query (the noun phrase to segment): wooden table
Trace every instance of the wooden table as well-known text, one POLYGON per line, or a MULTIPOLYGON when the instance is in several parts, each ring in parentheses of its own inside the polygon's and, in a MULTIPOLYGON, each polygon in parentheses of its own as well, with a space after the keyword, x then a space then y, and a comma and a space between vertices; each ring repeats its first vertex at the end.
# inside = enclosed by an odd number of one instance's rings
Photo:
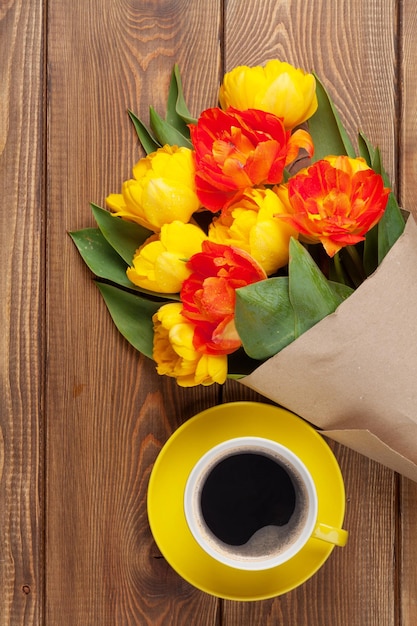
POLYGON ((117 191, 141 153, 125 110, 129 108, 146 119, 149 103, 163 114, 171 68, 178 61, 182 73, 187 101, 194 115, 215 103, 221 73, 239 64, 255 65, 275 57, 317 72, 330 89, 348 128, 355 133, 359 127, 382 149, 383 159, 403 206, 417 214, 417 47, 417 4, 412 0, 125 0, 2 0, 0 7, 1 84, 0 142, 1 160, 1 289, 0 538, 0 625, 76 626, 261 626, 414 626, 417 622, 417 485, 343 447, 332 443, 346 480, 348 547, 335 551, 320 572, 297 590, 272 600, 246 603, 222 601, 197 590, 181 579, 161 557, 149 531, 145 503, 149 475, 158 451, 172 432, 193 414, 221 402, 257 398, 232 381, 220 388, 183 390, 155 373, 153 363, 140 357, 117 333, 90 275, 66 232, 93 225, 89 201, 103 205, 106 194, 117 191))

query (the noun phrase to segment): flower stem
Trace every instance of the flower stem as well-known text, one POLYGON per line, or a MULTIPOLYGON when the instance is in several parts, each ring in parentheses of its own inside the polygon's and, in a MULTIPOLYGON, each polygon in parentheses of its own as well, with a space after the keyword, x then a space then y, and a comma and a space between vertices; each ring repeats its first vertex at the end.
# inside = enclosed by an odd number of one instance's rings
POLYGON ((344 274, 341 263, 339 252, 336 252, 336 253, 333 258, 334 264, 334 268, 336 276, 338 282, 342 284, 346 284, 346 280, 345 279, 344 274))
POLYGON ((351 277, 356 287, 360 285, 366 278, 366 274, 363 265, 363 263, 357 250, 354 246, 346 246, 345 248, 346 252, 349 256, 352 263, 354 271, 355 269, 354 276, 352 271, 351 273, 351 277))

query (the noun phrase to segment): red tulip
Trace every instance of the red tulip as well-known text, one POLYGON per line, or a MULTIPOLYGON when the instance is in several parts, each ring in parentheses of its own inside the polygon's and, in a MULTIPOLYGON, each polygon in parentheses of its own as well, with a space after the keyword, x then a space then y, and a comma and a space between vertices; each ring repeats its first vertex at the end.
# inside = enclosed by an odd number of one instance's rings
POLYGON ((194 336, 194 345, 197 350, 209 354, 229 354, 239 348, 241 343, 234 324, 235 290, 240 287, 262 280, 267 277, 260 265, 247 253, 240 249, 211 242, 206 240, 202 245, 202 252, 193 255, 187 264, 192 273, 184 282, 181 291, 181 299, 183 303, 183 316, 196 325, 194 336))
POLYGON ((195 151, 197 195, 204 206, 215 213, 233 198, 237 191, 256 185, 281 183, 285 166, 294 160, 298 154, 300 148, 305 148, 310 156, 313 152, 313 144, 310 136, 305 130, 297 130, 293 134, 285 129, 282 119, 271 113, 254 109, 242 111, 232 108, 223 111, 218 108, 211 108, 202 113, 196 125, 190 125, 191 138, 195 151))
POLYGON ((367 232, 377 223, 384 213, 390 190, 384 186, 382 177, 369 168, 362 158, 353 159, 346 156, 337 156, 324 159, 301 171, 288 181, 288 185, 283 188, 279 194, 283 198, 282 192, 286 190, 293 213, 280 217, 296 228, 307 241, 322 243, 328 255, 332 257, 344 246, 356 244, 364 239, 367 232))

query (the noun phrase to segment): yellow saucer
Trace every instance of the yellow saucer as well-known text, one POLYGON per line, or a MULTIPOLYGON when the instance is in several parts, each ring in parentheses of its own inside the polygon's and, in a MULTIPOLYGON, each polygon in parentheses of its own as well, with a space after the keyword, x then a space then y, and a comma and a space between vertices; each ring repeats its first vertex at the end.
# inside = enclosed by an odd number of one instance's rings
POLYGON ((262 600, 283 594, 302 584, 322 566, 334 548, 332 544, 312 538, 296 556, 286 563, 266 571, 240 571, 219 563, 203 551, 191 535, 185 517, 183 503, 186 481, 191 470, 200 457, 214 446, 228 439, 243 436, 254 436, 272 439, 289 448, 303 460, 315 481, 319 502, 318 519, 323 523, 342 528, 345 509, 345 490, 340 468, 329 446, 315 430, 301 419, 288 411, 271 405, 253 402, 234 402, 213 407, 198 414, 178 428, 163 447, 154 465, 149 482, 147 504, 150 527, 155 540, 162 554, 177 573, 198 589, 221 598, 242 601, 262 600))

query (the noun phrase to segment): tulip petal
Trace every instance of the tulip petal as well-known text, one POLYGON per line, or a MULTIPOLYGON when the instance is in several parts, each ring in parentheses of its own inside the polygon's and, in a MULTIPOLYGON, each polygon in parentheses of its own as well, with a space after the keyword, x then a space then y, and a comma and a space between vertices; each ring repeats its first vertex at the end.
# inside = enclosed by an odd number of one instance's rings
POLYGON ((153 316, 154 330, 153 357, 157 365, 157 370, 160 375, 167 375, 175 378, 179 386, 189 387, 201 384, 208 385, 215 383, 224 383, 227 376, 227 357, 223 355, 212 355, 196 351, 195 345, 195 326, 187 321, 182 314, 182 305, 178 303, 168 303, 159 308, 153 316))
POLYGON ((367 166, 366 162, 361 158, 352 159, 346 156, 328 157, 299 172, 289 180, 285 190, 281 191, 282 197, 288 193, 287 198, 294 212, 281 215, 280 218, 297 229, 300 233, 311 241, 321 241, 328 255, 332 257, 344 246, 353 245, 364 240, 366 233, 382 218, 388 199, 389 189, 384 188, 382 177, 367 166))
POLYGON ((239 66, 225 74, 219 93, 219 99, 222 109, 233 107, 240 110, 257 109, 272 113, 284 119, 285 128, 290 129, 302 123, 312 116, 317 108, 317 99, 315 91, 316 80, 314 76, 294 67, 288 63, 273 59, 266 63, 265 67, 257 66, 253 67, 239 66))
POLYGON ((192 214, 200 208, 200 203, 196 194, 195 171, 193 154, 189 148, 165 145, 137 162, 133 168, 133 174, 134 178, 124 182, 122 186, 122 194, 111 194, 107 197, 106 202, 115 215, 119 216, 126 220, 135 222, 155 232, 159 231, 164 224, 177 220, 188 222, 192 214))
POLYGON ((240 347, 241 342, 234 325, 235 292, 237 288, 266 278, 266 274, 258 263, 248 254, 242 250, 208 241, 204 241, 202 245, 202 252, 193 255, 187 265, 192 273, 183 283, 180 295, 184 307, 183 312, 184 317, 195 324, 194 344, 197 350, 209 354, 229 354, 240 347))
POLYGON ((311 144, 305 131, 296 132, 293 137, 285 128, 281 118, 262 110, 250 109, 241 111, 233 108, 223 111, 216 107, 203 112, 198 120, 197 124, 190 127, 191 140, 195 150, 197 195, 204 206, 214 213, 232 201, 238 192, 248 187, 282 182, 285 163, 294 160, 301 146, 306 146, 311 153, 311 144))

